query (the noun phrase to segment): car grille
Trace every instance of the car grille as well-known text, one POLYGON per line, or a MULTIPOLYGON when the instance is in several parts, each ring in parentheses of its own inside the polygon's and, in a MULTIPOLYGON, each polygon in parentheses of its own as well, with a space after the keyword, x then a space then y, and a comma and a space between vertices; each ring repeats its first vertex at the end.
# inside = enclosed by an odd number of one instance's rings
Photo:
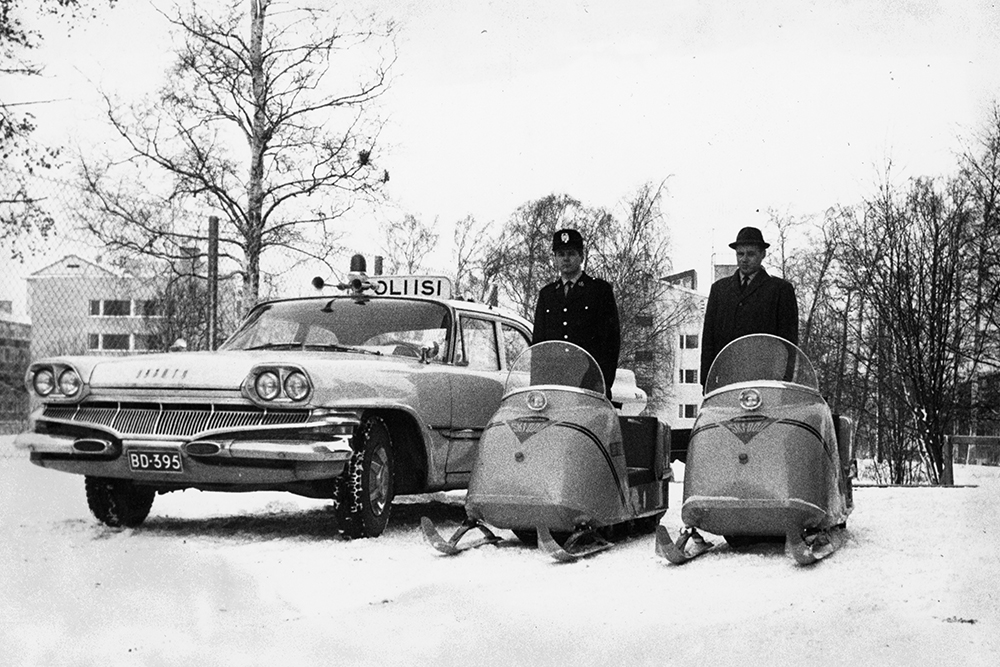
POLYGON ((165 404, 103 403, 94 402, 71 406, 50 405, 45 408, 44 417, 113 429, 125 437, 136 436, 190 436, 207 430, 281 425, 303 423, 309 420, 310 410, 270 410, 252 407, 207 405, 183 406, 165 404))

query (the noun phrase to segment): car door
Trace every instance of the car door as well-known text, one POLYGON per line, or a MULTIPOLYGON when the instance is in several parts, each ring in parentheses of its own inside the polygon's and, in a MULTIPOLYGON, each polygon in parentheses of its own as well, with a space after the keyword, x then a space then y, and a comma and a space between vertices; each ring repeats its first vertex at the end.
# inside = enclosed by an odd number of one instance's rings
POLYGON ((446 469, 449 484, 458 482, 470 475, 475 459, 478 442, 486 425, 499 406, 506 372, 502 369, 498 325, 495 319, 477 314, 463 313, 459 315, 455 355, 455 371, 452 382, 452 427, 449 433, 449 452, 446 469))

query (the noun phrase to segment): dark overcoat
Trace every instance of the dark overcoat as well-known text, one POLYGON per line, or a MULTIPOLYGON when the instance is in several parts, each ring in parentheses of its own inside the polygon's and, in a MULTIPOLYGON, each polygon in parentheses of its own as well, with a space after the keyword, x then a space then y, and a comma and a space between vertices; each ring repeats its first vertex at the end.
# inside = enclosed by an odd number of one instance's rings
POLYGON ((564 296, 562 282, 558 280, 544 286, 539 293, 533 323, 533 343, 554 340, 565 340, 578 345, 591 354, 600 366, 609 393, 615 377, 620 349, 620 327, 618 310, 612 286, 604 280, 590 276, 584 271, 568 296, 564 296))
POLYGON ((725 345, 739 337, 754 333, 766 333, 776 335, 797 345, 798 339, 798 309, 794 287, 786 280, 768 274, 761 268, 743 292, 740 287, 740 274, 738 270, 731 276, 718 280, 712 285, 706 309, 702 337, 701 364, 701 380, 704 387, 711 363, 725 345))

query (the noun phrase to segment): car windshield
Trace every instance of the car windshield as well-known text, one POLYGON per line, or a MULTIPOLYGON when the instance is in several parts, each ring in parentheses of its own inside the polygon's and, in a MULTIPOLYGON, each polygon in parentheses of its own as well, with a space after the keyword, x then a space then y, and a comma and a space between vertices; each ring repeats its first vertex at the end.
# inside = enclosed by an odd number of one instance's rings
POLYGON ((449 309, 442 304, 426 301, 378 298, 361 300, 350 297, 294 300, 262 304, 253 310, 238 330, 220 349, 229 350, 270 349, 314 349, 349 350, 378 354, 420 357, 422 348, 429 348, 429 360, 445 361, 448 347, 451 318, 449 309))
POLYGON ((725 346, 711 365, 705 387, 706 394, 732 383, 759 381, 777 381, 799 384, 818 391, 818 381, 813 365, 797 346, 781 338, 767 334, 754 334, 739 338, 725 346))
POLYGON ((508 374, 504 393, 536 385, 560 385, 575 388, 579 388, 604 394, 605 388, 602 371, 591 355, 575 344, 555 341, 547 341, 532 346, 519 355, 508 374))

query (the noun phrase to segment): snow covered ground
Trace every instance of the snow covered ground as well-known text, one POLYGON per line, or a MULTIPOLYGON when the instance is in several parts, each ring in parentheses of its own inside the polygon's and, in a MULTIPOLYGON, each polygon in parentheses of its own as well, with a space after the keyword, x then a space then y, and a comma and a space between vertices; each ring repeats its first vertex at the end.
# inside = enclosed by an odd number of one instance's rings
MULTIPOLYGON (((188 491, 158 497, 149 520, 138 530, 113 530, 96 523, 87 510, 81 477, 37 468, 0 436, 0 665, 699 665, 1000 665, 1000 537, 1000 468, 956 466, 957 488, 857 488, 847 543, 840 552, 810 568, 799 568, 775 546, 739 553, 722 550, 679 568, 655 557, 652 536, 635 539, 589 560, 560 565, 515 541, 450 558, 438 555, 421 540, 419 517, 426 513, 448 532, 463 516, 460 494, 438 494, 395 506, 388 533, 376 540, 343 541, 336 536, 325 503, 283 494, 219 494, 188 491)), ((663 522, 677 533, 682 484, 671 484, 671 507, 663 522)))

